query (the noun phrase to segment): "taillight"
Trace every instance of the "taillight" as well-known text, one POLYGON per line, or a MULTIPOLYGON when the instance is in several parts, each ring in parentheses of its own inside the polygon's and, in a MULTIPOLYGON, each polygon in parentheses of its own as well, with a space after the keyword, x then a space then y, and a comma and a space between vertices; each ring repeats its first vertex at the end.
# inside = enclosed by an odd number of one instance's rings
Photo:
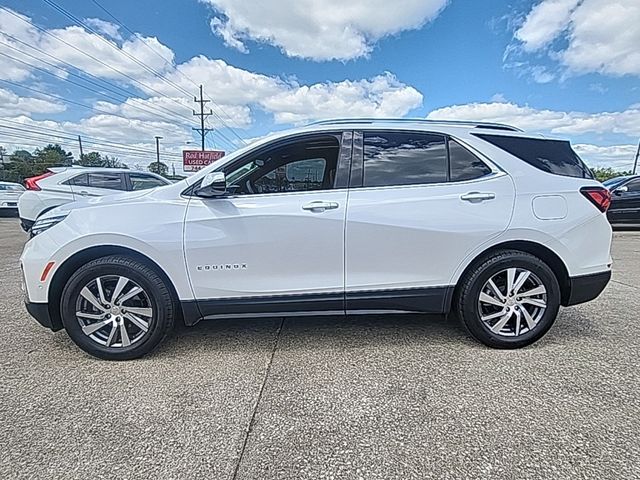
POLYGON ((609 207, 611 203, 611 193, 607 188, 603 187, 581 187, 580 192, 602 212, 606 212, 609 207))
POLYGON ((27 190, 32 190, 39 191, 42 189, 37 185, 37 181, 41 180, 54 174, 53 172, 47 172, 43 174, 38 176, 28 178, 24 180, 24 183, 27 190))

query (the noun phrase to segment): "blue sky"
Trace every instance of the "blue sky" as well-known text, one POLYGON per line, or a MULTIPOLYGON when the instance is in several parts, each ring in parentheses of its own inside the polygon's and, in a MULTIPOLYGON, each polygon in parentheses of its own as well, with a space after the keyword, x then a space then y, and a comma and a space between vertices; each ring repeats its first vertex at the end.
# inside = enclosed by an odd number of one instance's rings
MULTIPOLYGON (((532 130, 570 139, 589 164, 629 168, 640 133, 640 4, 635 0, 514 0, 510 1, 444 0, 403 0, 396 2, 357 0, 351 2, 308 0, 182 0, 173 2, 105 0, 56 0, 53 6, 42 0, 5 0, 0 4, 25 20, 0 9, 0 54, 0 85, 7 107, 0 114, 8 123, 84 135, 96 139, 96 146, 104 139, 142 151, 152 148, 153 134, 162 134, 168 160, 175 160, 190 139, 188 93, 202 81, 219 117, 210 120, 222 133, 213 135, 208 145, 230 150, 237 139, 227 126, 243 137, 251 138, 317 118, 351 115, 398 116, 504 121, 532 130), (87 80, 128 92, 116 100, 104 98, 104 88, 95 93, 38 70, 36 66, 74 81, 84 84, 87 80), (119 75, 35 28, 33 24, 55 34, 82 51, 89 52, 138 81, 119 75), (142 68, 117 49, 124 50, 183 88, 178 90, 142 68), (181 120, 150 118, 148 108, 182 112, 181 120), (99 5, 137 34, 136 38, 113 20, 99 5), (66 98, 94 107, 94 111, 66 102, 66 98), (53 8, 56 4, 77 18, 71 19, 53 8), (96 33, 116 45, 110 48, 96 33), (31 51, 19 41, 38 47, 31 51), (173 65, 161 60, 173 57, 173 65)), ((34 146, 38 140, 4 136, 0 125, 0 144, 34 146)), ((145 165, 143 154, 126 161, 145 165)))

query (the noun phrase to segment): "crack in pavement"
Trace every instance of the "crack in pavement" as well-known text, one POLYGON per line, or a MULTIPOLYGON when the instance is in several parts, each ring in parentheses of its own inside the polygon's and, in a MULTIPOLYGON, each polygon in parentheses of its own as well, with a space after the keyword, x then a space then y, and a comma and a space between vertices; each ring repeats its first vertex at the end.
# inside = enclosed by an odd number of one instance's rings
POLYGON ((284 324, 285 318, 283 317, 277 330, 273 348, 267 366, 261 387, 260 388, 246 432, 241 451, 233 473, 232 480, 236 480, 238 475, 240 466, 242 462, 248 441, 250 435, 253 429, 257 412, 269 375, 275 354, 277 350, 282 329, 284 324))
POLYGON ((636 289, 640 288, 640 287, 633 285, 627 284, 627 283, 612 279, 611 281, 615 283, 616 283, 632 288, 636 289))

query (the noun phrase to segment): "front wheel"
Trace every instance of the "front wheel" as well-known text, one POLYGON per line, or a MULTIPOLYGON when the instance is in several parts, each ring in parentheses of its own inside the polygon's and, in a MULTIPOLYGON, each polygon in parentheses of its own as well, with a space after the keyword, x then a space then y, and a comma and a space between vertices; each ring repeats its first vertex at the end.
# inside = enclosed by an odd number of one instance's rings
POLYGON ((148 353, 161 343, 173 326, 175 309, 171 294, 161 277, 152 268, 132 258, 119 255, 113 255, 96 259, 84 265, 71 276, 62 292, 61 303, 62 322, 69 336, 82 349, 93 356, 110 360, 126 360, 140 357, 148 353))
POLYGON ((496 348, 519 348, 532 344, 543 336, 551 327, 557 316, 560 304, 560 290, 557 278, 548 265, 538 258, 525 252, 506 250, 495 253, 471 269, 462 280, 456 303, 457 313, 471 335, 484 344, 496 348))

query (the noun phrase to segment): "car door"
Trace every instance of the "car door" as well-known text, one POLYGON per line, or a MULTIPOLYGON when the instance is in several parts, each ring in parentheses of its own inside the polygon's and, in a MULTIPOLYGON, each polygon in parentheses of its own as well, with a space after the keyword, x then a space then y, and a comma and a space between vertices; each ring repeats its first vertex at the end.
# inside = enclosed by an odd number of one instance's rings
POLYGON ((610 207, 608 216, 611 222, 617 224, 640 224, 640 178, 634 178, 612 192, 612 203, 610 207))
POLYGON ((514 202, 514 188, 511 179, 505 174, 482 160, 460 142, 440 134, 398 131, 372 131, 355 134, 346 229, 346 308, 348 312, 367 310, 385 310, 439 312, 444 310, 446 297, 452 293, 451 282, 454 271, 474 248, 504 231, 508 225, 514 202))
POLYGON ((186 215, 184 233, 185 259, 194 294, 203 317, 213 317, 217 315, 295 313, 322 311, 344 311, 344 229, 347 197, 348 170, 351 152, 351 133, 334 132, 299 136, 265 146, 219 168, 226 173, 228 193, 220 198, 203 198, 191 196, 186 215))

